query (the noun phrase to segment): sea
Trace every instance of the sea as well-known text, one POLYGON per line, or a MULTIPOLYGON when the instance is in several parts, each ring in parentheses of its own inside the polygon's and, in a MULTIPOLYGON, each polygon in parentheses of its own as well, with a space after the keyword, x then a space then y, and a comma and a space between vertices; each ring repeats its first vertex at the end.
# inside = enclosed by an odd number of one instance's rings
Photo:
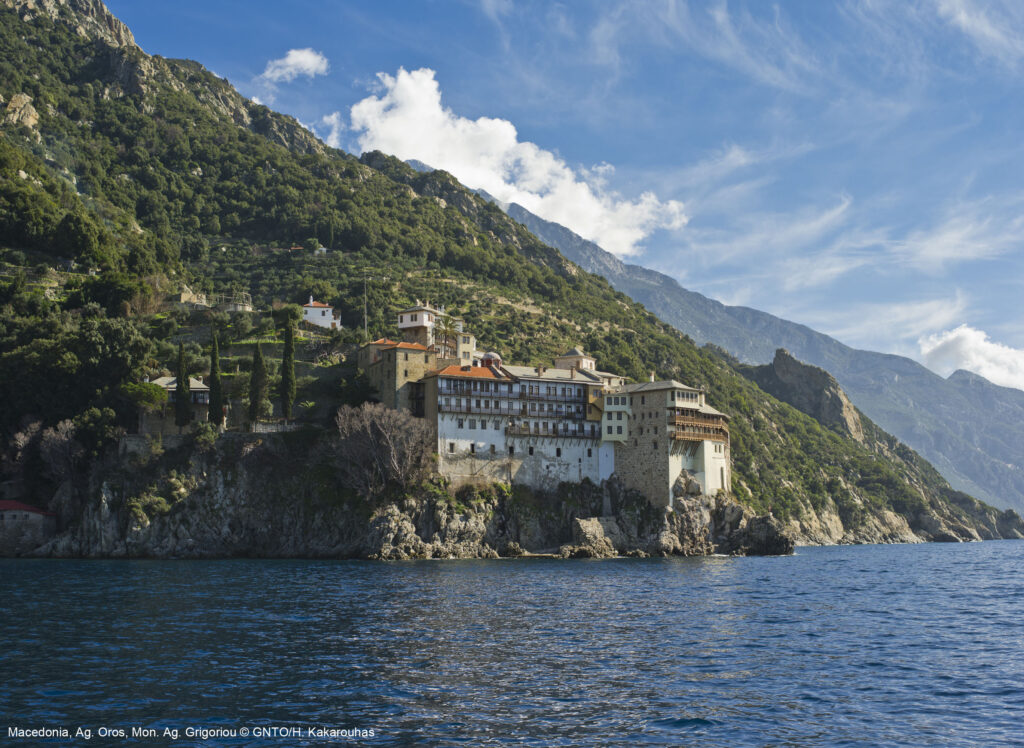
POLYGON ((791 557, 380 562, 285 560, 154 561, 0 560, 0 609, 4 634, 0 657, 0 745, 159 745, 615 746, 1024 745, 1024 540, 983 543, 799 548, 791 557))

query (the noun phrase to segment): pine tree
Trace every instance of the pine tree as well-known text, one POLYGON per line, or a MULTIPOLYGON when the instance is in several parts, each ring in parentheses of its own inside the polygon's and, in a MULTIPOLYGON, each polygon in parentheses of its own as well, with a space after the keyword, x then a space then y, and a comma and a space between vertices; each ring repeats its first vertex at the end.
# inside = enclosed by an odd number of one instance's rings
POLYGON ((283 358, 282 362, 279 395, 281 400, 283 417, 287 420, 292 417, 292 406, 296 392, 296 383, 294 367, 294 350, 295 346, 293 325, 291 319, 286 319, 285 328, 283 358))
POLYGON ((183 342, 179 342, 178 364, 176 374, 175 401, 175 423, 180 429, 190 423, 192 416, 191 398, 188 374, 186 369, 183 342))
POLYGON ((262 408, 262 404, 266 396, 267 384, 267 373, 263 355, 259 343, 257 343, 253 357, 249 391, 249 420, 253 428, 258 421, 262 408))
POLYGON ((209 400, 209 419, 219 429, 223 422, 224 403, 222 386, 219 367, 219 346, 218 335, 214 333, 210 357, 210 370, 209 385, 210 389, 209 400))

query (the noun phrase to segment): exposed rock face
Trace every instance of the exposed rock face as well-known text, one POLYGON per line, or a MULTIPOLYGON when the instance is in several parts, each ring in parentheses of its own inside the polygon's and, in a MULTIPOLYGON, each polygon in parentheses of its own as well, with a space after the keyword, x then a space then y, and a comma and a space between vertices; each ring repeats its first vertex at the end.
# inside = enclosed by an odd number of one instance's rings
MULTIPOLYGON (((128 27, 110 13, 100 0, 0 0, 0 8, 10 8, 27 22, 42 16, 71 27, 78 36, 97 41, 96 66, 104 97, 115 98, 126 95, 136 97, 143 112, 152 111, 152 96, 162 87, 181 92, 188 90, 215 115, 224 120, 262 135, 271 141, 298 153, 323 153, 326 147, 294 118, 276 113, 243 97, 228 83, 211 74, 196 62, 148 56, 136 43, 128 27)), ((16 95, 4 114, 4 122, 35 127, 38 117, 31 105, 12 111, 16 95)))
POLYGON ((128 27, 110 13, 101 0, 0 0, 0 5, 15 10, 23 20, 30 20, 39 15, 46 15, 55 21, 69 23, 78 35, 87 38, 101 39, 111 46, 122 47, 137 47, 134 38, 128 27))
POLYGON ((462 492, 455 499, 441 491, 370 505, 324 482, 309 479, 309 467, 276 436, 233 434, 222 436, 214 453, 194 456, 183 471, 126 466, 95 478, 90 486, 61 485, 48 508, 59 516, 62 532, 31 554, 40 556, 129 558, 288 557, 363 558, 394 560, 417 558, 487 558, 545 554, 581 558, 725 554, 791 554, 795 544, 872 543, 1024 538, 1024 520, 1012 512, 998 512, 962 494, 956 506, 927 507, 908 519, 884 509, 862 510, 863 517, 848 530, 834 504, 784 523, 771 516, 762 516, 722 494, 715 497, 683 491, 670 510, 658 509, 614 479, 601 485, 563 485, 558 493, 537 494, 498 487, 462 492))
POLYGON ((22 125, 34 130, 38 123, 39 117, 37 112, 31 103, 32 98, 23 93, 13 95, 5 110, 3 119, 4 123, 17 126, 22 125))
POLYGON ((859 414, 835 379, 823 369, 803 363, 792 356, 784 349, 778 349, 771 365, 752 367, 750 376, 762 389, 798 409, 821 423, 853 438, 860 442, 864 442, 864 431, 859 414))
MULTIPOLYGON (((392 560, 419 558, 490 558, 542 553, 570 557, 601 558, 619 556, 791 553, 794 544, 774 519, 754 517, 750 511, 724 498, 697 496, 679 500, 674 511, 653 508, 641 495, 626 491, 617 481, 566 487, 568 493, 545 495, 510 492, 501 488, 462 493, 456 501, 439 493, 370 507, 356 500, 343 501, 332 491, 284 478, 272 449, 245 443, 241 449, 229 443, 216 454, 196 460, 187 474, 174 478, 157 490, 168 498, 150 497, 151 506, 162 507, 151 515, 140 509, 146 502, 125 494, 121 478, 102 479, 81 500, 81 507, 65 530, 33 555, 61 557, 129 557, 196 558, 233 556, 366 558, 392 560)), ((61 497, 62 506, 73 502, 69 496, 61 497)))

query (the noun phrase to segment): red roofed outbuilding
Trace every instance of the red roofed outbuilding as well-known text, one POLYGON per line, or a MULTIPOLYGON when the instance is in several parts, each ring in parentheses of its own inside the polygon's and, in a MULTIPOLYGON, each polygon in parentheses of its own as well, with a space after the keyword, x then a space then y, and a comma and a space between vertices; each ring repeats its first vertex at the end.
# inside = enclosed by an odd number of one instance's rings
POLYGON ((0 505, 0 556, 18 556, 33 550, 52 538, 56 531, 56 515, 34 506, 11 500, 1 500, 0 505))

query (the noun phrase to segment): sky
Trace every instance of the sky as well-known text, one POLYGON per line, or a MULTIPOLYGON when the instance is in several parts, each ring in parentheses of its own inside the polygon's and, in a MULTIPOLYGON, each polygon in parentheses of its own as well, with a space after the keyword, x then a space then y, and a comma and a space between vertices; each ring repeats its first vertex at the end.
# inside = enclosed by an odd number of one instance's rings
POLYGON ((330 144, 356 154, 373 148, 448 170, 463 182, 568 227, 624 259, 674 276, 683 286, 729 304, 751 306, 812 327, 855 347, 910 356, 944 376, 963 367, 1004 386, 1024 387, 1024 5, 1015 0, 752 0, 572 2, 501 0, 334 1, 178 0, 174 3, 108 0, 147 53, 195 59, 254 99, 294 116, 330 144))

